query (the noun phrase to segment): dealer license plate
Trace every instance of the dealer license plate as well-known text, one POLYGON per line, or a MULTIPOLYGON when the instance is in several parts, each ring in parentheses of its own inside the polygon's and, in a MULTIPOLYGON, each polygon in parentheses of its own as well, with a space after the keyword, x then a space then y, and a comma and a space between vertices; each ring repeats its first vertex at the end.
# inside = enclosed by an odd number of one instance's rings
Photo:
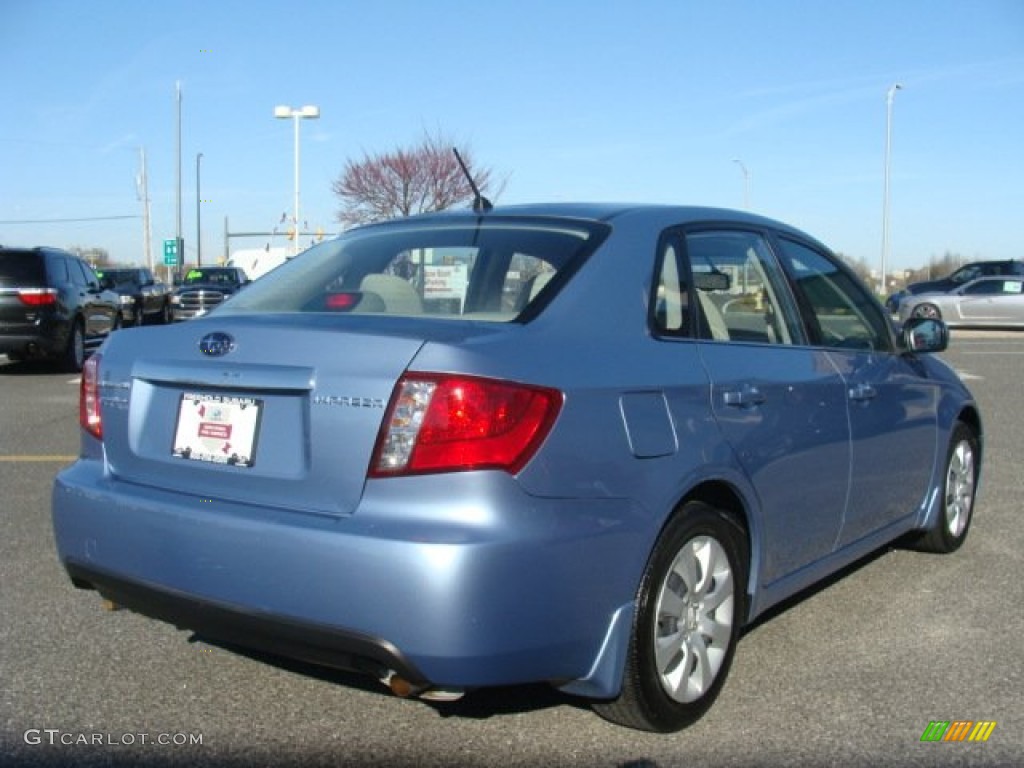
POLYGON ((186 392, 181 396, 177 423, 172 451, 173 456, 185 459, 244 467, 253 467, 263 404, 262 400, 250 397, 186 392))

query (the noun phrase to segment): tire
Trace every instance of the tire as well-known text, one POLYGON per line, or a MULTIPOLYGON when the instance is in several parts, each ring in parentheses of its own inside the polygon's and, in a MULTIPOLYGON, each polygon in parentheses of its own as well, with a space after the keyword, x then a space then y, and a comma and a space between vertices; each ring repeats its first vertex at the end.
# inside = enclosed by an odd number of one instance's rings
POLYGON ((170 306, 169 303, 165 302, 162 308, 160 318, 160 323, 166 325, 172 322, 170 306))
POLYGON ((746 585, 748 569, 747 536, 736 520, 702 502, 689 502, 676 512, 661 534, 641 581, 620 696, 612 701, 593 701, 594 711, 609 721, 641 730, 666 733, 680 730, 699 719, 714 702, 727 676, 746 611, 746 585))
POLYGON ((84 327, 81 319, 75 319, 72 324, 67 343, 63 357, 63 367, 69 372, 77 373, 81 371, 84 364, 85 356, 85 346, 84 327))
POLYGON ((115 315, 114 319, 110 333, 113 333, 119 330, 123 327, 123 316, 119 313, 115 315))
POLYGON ((952 553, 960 548, 967 536, 973 514, 979 468, 979 441, 974 431, 963 422, 957 422, 952 432, 946 460, 941 499, 941 507, 931 528, 921 534, 914 543, 915 548, 924 551, 942 554, 952 553))
POLYGON ((941 313, 939 309, 936 305, 929 303, 924 303, 914 308, 911 313, 912 317, 940 320, 942 319, 941 313))

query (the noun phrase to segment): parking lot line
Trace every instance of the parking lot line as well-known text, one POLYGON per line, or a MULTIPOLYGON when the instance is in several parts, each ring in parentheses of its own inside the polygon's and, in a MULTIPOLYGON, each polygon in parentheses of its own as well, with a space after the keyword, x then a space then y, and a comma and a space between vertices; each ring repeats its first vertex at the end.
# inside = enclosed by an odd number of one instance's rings
POLYGON ((14 463, 19 462, 69 462, 74 461, 79 457, 75 455, 0 455, 0 462, 14 463))

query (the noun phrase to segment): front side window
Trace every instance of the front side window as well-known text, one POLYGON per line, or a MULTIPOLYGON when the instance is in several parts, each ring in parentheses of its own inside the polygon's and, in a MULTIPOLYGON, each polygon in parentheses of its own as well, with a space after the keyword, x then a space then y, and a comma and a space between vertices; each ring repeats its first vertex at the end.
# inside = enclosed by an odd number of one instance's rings
POLYGON ((1001 295, 1008 294, 1013 295, 1021 293, 1022 280, 1007 280, 999 279, 997 280, 980 280, 964 287, 963 292, 964 295, 1001 295))
POLYGON ((780 238, 781 258, 792 279, 796 293, 805 311, 812 343, 831 347, 883 351, 891 351, 892 344, 889 326, 878 304, 853 274, 822 253, 803 244, 786 238, 780 238))
POLYGON ((222 312, 226 313, 271 312, 313 312, 396 315, 500 322, 527 319, 544 298, 592 252, 608 233, 604 225, 542 220, 498 219, 468 222, 444 221, 397 223, 359 229, 306 251, 245 288, 222 312))

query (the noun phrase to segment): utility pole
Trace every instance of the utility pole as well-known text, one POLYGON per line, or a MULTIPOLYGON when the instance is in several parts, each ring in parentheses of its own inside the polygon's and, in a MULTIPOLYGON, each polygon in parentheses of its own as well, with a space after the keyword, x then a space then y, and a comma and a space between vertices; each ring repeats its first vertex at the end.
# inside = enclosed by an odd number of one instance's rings
POLYGON ((152 252, 151 213, 150 200, 148 190, 148 182, 145 149, 140 146, 140 172, 137 178, 137 195, 143 206, 143 245, 146 265, 152 273, 154 267, 152 252))
POLYGON ((196 232, 197 238, 196 242, 197 256, 197 266, 202 266, 201 253, 201 193, 200 170, 200 162, 204 153, 198 153, 196 157, 196 232))

